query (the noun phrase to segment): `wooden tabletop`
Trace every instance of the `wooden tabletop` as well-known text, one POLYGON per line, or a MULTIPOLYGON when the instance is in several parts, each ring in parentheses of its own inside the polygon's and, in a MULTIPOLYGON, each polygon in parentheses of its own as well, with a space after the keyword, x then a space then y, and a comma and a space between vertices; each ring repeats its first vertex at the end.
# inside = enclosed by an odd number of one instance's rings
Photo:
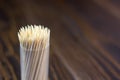
POLYGON ((0 0, 0 80, 20 80, 20 59, 19 54, 20 56, 19 47, 19 43, 17 35, 18 30, 22 26, 37 24, 41 24, 50 28, 51 30, 50 62, 49 73, 49 79, 52 80, 120 80, 120 1, 118 0, 0 0))

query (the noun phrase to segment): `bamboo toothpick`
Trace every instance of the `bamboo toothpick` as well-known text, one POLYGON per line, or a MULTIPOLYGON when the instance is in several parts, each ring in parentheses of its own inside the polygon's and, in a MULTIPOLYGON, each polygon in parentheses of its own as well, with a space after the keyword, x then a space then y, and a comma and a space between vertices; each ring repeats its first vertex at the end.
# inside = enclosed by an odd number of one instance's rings
POLYGON ((49 56, 49 44, 50 34, 50 30, 48 28, 44 28, 44 27, 40 25, 38 26, 34 25, 33 27, 33 25, 29 26, 30 25, 23 27, 19 30, 18 35, 18 36, 20 43, 20 54, 21 70, 21 80, 48 80, 48 72, 49 56))

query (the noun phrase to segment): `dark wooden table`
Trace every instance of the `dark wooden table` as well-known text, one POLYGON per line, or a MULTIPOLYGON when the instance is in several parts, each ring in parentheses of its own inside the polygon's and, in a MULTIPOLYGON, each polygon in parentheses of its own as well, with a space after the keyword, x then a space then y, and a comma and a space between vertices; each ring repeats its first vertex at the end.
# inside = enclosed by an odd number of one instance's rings
POLYGON ((9 0, 0 0, 0 80, 20 80, 20 73, 19 42, 17 37, 17 33, 20 27, 23 26, 34 24, 41 24, 46 26, 50 28, 51 30, 51 40, 50 57, 50 61, 49 76, 50 80, 120 80, 120 1, 118 0, 45 0, 9 0))

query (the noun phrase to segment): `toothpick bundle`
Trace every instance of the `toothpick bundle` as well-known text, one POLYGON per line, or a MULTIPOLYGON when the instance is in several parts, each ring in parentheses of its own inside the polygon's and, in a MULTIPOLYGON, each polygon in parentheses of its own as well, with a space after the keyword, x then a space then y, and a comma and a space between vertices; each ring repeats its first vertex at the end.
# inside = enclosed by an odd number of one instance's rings
POLYGON ((48 28, 44 28, 44 27, 40 25, 39 26, 33 25, 35 26, 30 25, 32 26, 27 25, 29 26, 22 27, 19 31, 18 33, 18 37, 20 42, 20 54, 21 70, 21 79, 24 80, 48 80, 48 72, 49 56, 49 44, 50 34, 50 30, 48 28))

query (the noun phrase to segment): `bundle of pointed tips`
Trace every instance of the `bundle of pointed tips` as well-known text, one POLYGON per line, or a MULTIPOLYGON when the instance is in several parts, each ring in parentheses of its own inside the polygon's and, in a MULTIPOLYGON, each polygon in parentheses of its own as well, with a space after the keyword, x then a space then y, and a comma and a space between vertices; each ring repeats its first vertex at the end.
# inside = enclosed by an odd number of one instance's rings
POLYGON ((28 26, 30 25, 23 27, 19 30, 18 35, 18 36, 20 43, 20 51, 21 67, 21 79, 24 80, 47 80, 48 72, 49 55, 49 46, 50 30, 48 28, 44 28, 44 27, 40 25, 38 26, 36 25, 32 26, 34 25, 28 26))
POLYGON ((43 40, 44 43, 47 43, 45 41, 49 38, 50 30, 47 28, 43 28, 45 27, 40 25, 38 26, 36 25, 32 26, 34 25, 28 26, 30 25, 23 27, 19 30, 18 35, 20 43, 20 44, 24 45, 23 44, 27 42, 27 43, 31 43, 37 41, 37 42, 41 40, 43 40))

